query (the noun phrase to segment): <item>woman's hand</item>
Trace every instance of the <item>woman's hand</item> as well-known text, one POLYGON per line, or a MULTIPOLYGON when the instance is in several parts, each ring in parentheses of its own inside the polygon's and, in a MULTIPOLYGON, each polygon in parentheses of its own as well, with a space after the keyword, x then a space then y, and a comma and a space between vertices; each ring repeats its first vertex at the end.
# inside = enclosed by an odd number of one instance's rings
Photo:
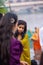
POLYGON ((28 63, 24 61, 20 61, 20 65, 30 65, 28 63))

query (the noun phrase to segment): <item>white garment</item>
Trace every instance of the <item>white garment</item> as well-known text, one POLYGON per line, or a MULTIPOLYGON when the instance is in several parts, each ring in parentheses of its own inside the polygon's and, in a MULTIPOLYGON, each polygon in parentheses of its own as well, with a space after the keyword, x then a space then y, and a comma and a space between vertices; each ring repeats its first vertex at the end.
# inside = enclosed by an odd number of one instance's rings
POLYGON ((42 28, 41 27, 39 31, 40 43, 40 44, 43 52, 43 27, 42 28))
POLYGON ((40 63, 40 61, 38 60, 34 60, 37 62, 37 65, 41 64, 40 63))

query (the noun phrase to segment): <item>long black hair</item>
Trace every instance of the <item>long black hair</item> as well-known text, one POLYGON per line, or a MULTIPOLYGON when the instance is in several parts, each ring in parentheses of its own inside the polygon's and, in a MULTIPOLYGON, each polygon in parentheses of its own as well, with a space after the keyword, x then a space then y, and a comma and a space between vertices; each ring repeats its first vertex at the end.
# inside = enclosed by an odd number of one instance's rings
POLYGON ((7 62, 6 58, 10 53, 10 49, 9 51, 10 45, 10 39, 12 36, 12 27, 16 24, 17 20, 17 15, 12 13, 9 13, 5 14, 2 18, 2 19, 0 23, 0 63, 2 60, 3 65, 4 65, 6 64, 3 64, 7 62), (8 54, 7 55, 7 53, 8 53, 8 54))
MULTIPOLYGON (((24 30, 21 34, 22 38, 23 39, 27 30, 27 23, 23 20, 18 20, 18 27, 20 25, 24 25, 25 27, 24 26, 24 30)), ((19 31, 17 30, 14 35, 16 38, 18 37, 19 33, 19 31)))

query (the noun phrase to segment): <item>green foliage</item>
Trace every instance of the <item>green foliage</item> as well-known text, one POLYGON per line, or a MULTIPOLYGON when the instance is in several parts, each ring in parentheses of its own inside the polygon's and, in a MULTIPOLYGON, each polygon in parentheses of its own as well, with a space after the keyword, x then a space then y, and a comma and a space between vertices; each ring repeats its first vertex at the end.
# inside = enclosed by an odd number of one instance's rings
POLYGON ((0 13, 4 13, 8 12, 7 8, 3 7, 4 8, 0 8, 0 13))
POLYGON ((8 11, 4 4, 6 0, 0 0, 0 13, 6 13, 8 11), (2 6, 3 6, 3 7, 2 8, 2 6))

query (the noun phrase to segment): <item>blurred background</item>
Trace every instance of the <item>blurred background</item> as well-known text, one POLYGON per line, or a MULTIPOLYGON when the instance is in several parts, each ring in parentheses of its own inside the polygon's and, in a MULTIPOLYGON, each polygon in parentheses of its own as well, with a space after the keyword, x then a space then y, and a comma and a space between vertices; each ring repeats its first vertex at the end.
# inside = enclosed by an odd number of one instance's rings
POLYGON ((39 28, 43 26, 43 0, 0 0, 0 12, 7 13, 5 12, 9 11, 13 12, 17 14, 19 19, 21 19, 26 20, 27 24, 27 29, 29 29, 33 31, 34 31, 34 27, 39 27, 39 28))
MULTIPOLYGON (((36 27, 41 28, 43 25, 43 0, 0 0, 0 13, 6 14, 4 13, 9 12, 13 12, 17 14, 18 15, 18 19, 22 19, 26 21, 27 23, 27 31, 28 29, 27 33, 29 36, 30 39, 33 33, 34 31, 35 26, 36 27)), ((30 46, 32 49, 32 41, 30 40, 30 46)), ((32 50, 31 48, 31 53, 35 53, 32 51, 32 50)), ((33 54, 33 55, 34 55, 35 54, 33 54)), ((32 55, 32 57, 33 57, 33 56, 32 55)))

